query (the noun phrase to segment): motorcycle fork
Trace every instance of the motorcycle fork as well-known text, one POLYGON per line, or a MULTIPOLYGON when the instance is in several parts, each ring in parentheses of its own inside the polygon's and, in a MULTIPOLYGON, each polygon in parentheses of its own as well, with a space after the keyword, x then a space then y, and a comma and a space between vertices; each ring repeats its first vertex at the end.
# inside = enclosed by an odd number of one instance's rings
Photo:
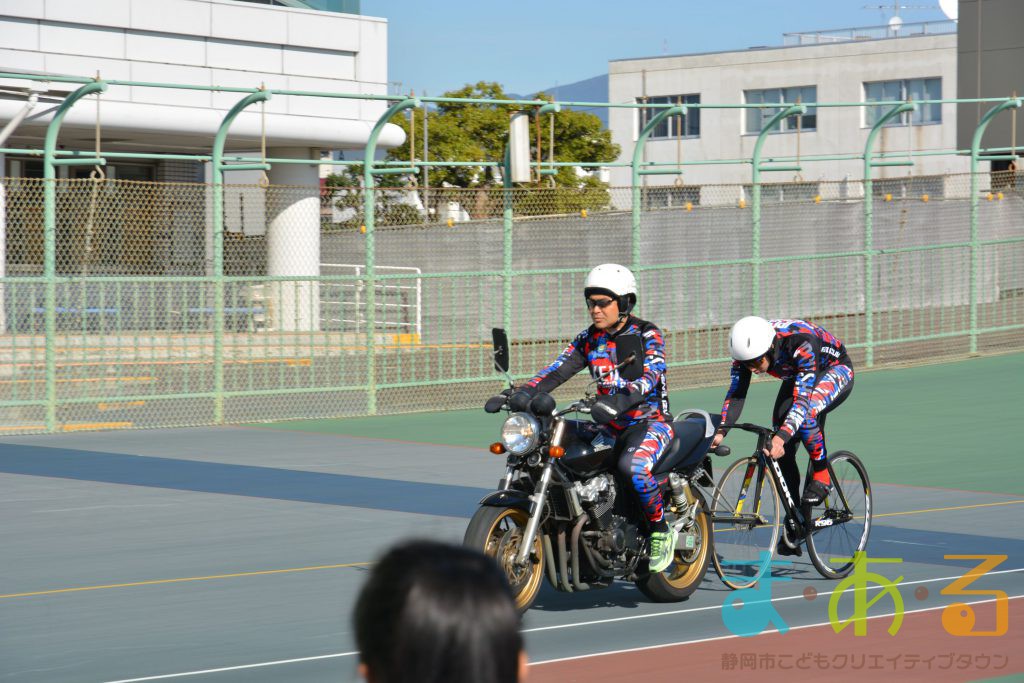
MULTIPOLYGON (((522 543, 514 561, 520 567, 526 566, 529 560, 530 550, 533 545, 544 509, 547 493, 553 474, 553 462, 549 456, 544 465, 540 479, 534 493, 530 498, 531 502, 528 522, 523 535, 522 543)), ((555 417, 553 426, 552 433, 549 446, 560 446, 565 430, 565 420, 560 417, 555 417)))

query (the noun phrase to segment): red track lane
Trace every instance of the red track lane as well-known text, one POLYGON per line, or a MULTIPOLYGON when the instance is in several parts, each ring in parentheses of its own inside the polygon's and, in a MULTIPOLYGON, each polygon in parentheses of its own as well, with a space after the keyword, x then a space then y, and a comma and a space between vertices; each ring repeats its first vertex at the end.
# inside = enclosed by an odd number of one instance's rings
MULTIPOLYGON (((1015 598, 1009 602, 1009 629, 1003 637, 952 636, 942 628, 942 608, 906 614, 900 631, 893 637, 886 632, 892 617, 868 618, 866 636, 855 637, 853 624, 837 634, 830 625, 794 629, 785 634, 771 633, 748 638, 730 637, 715 640, 596 655, 569 660, 531 665, 528 683, 552 683, 622 681, 708 681, 750 675, 760 683, 789 683, 812 675, 833 682, 873 679, 928 683, 966 682, 1024 672, 1024 632, 1020 614, 1024 601, 1015 598)), ((976 630, 994 630, 996 622, 996 602, 973 605, 976 630)))

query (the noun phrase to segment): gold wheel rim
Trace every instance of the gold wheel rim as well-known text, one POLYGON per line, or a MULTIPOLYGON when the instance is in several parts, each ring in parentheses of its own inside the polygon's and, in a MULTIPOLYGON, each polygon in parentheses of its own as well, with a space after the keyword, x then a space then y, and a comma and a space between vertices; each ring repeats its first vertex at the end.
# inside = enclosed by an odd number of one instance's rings
POLYGON ((665 577, 668 583, 676 588, 685 588, 691 585, 696 575, 700 573, 708 558, 709 538, 709 531, 707 517, 701 514, 693 528, 696 533, 698 546, 697 550, 692 552, 692 558, 688 559, 686 550, 676 550, 670 572, 665 572, 665 577))
MULTIPOLYGON (((518 609, 523 610, 531 603, 539 588, 543 574, 540 562, 531 564, 528 568, 522 569, 516 568, 513 563, 514 557, 518 552, 528 517, 524 511, 517 509, 507 509, 493 523, 488 533, 484 553, 495 559, 505 574, 513 591, 518 609), (503 522, 510 522, 512 527, 506 527, 503 522)), ((542 560, 543 553, 539 531, 534 541, 533 553, 542 560)))

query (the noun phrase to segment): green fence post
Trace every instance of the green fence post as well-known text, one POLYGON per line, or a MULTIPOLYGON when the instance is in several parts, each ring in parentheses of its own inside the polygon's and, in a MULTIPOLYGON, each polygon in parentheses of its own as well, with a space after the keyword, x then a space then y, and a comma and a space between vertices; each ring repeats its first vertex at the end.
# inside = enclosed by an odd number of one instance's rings
MULTIPOLYGON (((762 167, 761 162, 762 147, 773 127, 780 121, 788 116, 805 114, 806 106, 802 104, 789 106, 775 114, 762 128, 755 143, 752 156, 752 195, 751 199, 752 221, 752 307, 751 314, 760 315, 760 280, 761 252, 760 248, 761 236, 761 182, 760 175, 762 171, 769 171, 774 169, 762 167)), ((793 167, 787 167, 787 171, 793 167)))
POLYGON ((865 261, 864 272, 866 367, 872 367, 874 362, 873 297, 874 292, 873 269, 875 252, 873 242, 873 190, 872 169, 875 164, 872 160, 874 142, 881 128, 895 116, 916 109, 916 104, 908 102, 894 107, 884 114, 873 126, 868 135, 863 156, 864 164, 864 255, 865 261))
POLYGON ((657 126, 669 116, 676 115, 684 116, 687 109, 686 105, 676 105, 661 110, 645 125, 638 136, 633 153, 631 167, 632 200, 631 219, 631 264, 635 271, 640 267, 641 222, 641 196, 640 177, 642 173, 640 167, 645 144, 656 126, 657 126))
POLYGON ((972 355, 977 353, 978 321, 978 288, 980 249, 978 175, 978 168, 981 140, 986 128, 995 116, 1006 109, 1021 107, 1022 102, 1021 98, 1013 98, 999 104, 988 111, 979 122, 972 138, 971 152, 970 185, 971 200, 970 227, 970 248, 971 254, 970 277, 970 340, 969 351, 972 355))
POLYGON ((367 330, 367 412, 372 415, 377 413, 376 349, 375 330, 376 321, 375 300, 375 199, 374 192, 375 184, 373 167, 379 136, 385 125, 397 114, 409 108, 421 107, 420 98, 406 98, 393 104, 389 108, 378 120, 371 131, 365 148, 363 173, 365 246, 367 330))
POLYGON ((98 80, 86 84, 74 91, 61 103, 47 127, 44 143, 44 254, 45 302, 44 321, 45 345, 44 354, 45 376, 45 427, 49 433, 57 430, 56 362, 55 346, 56 322, 56 148, 59 131, 66 114, 74 104, 89 94, 106 92, 108 86, 106 82, 98 80))
POLYGON ((213 183, 212 212, 213 242, 214 314, 214 424, 224 423, 224 284, 223 261, 224 196, 223 171, 232 167, 223 164, 223 155, 228 129, 238 114, 253 103, 269 100, 272 93, 262 89, 251 93, 235 104, 222 121, 215 138, 211 155, 211 163, 213 183))

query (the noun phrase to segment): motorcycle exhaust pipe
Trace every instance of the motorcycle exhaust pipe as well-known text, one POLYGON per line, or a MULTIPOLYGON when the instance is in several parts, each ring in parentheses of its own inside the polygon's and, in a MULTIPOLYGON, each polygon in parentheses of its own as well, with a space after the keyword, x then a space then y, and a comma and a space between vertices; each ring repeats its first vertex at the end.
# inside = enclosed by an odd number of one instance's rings
POLYGON ((590 585, 579 580, 579 556, 581 548, 580 541, 580 533, 588 518, 585 514, 580 517, 573 530, 571 538, 572 576, 572 582, 577 591, 581 591, 590 590, 590 585))

